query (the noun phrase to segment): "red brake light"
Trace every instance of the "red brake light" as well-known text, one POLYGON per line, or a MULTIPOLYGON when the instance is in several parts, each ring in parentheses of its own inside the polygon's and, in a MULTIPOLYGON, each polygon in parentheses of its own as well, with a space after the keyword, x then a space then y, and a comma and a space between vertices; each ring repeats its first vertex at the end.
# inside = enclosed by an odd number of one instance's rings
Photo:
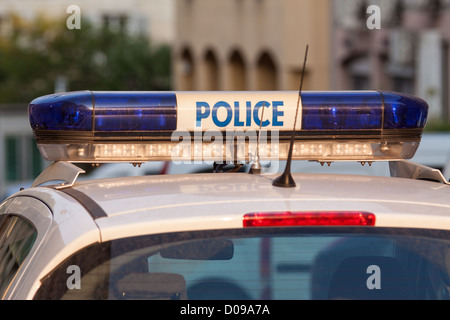
POLYGON ((243 227, 290 226, 371 226, 375 225, 375 217, 374 213, 354 211, 322 211, 300 212, 291 212, 261 212, 245 214, 243 220, 243 227))

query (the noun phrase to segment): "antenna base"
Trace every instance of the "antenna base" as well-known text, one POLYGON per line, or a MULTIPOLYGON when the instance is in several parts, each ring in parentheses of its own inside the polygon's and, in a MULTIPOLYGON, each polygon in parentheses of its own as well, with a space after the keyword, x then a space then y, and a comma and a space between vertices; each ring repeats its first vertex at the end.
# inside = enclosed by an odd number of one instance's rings
POLYGON ((291 188, 296 187, 296 184, 293 178, 290 173, 285 173, 284 171, 284 173, 274 180, 272 184, 273 186, 280 187, 291 188))
POLYGON ((249 173, 252 174, 261 174, 262 170, 261 166, 259 162, 259 160, 258 160, 254 162, 251 166, 249 170, 249 173))

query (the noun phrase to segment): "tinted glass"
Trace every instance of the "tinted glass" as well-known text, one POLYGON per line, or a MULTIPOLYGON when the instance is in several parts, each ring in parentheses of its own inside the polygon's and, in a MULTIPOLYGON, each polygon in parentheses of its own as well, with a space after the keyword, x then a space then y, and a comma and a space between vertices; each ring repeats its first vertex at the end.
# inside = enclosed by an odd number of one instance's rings
POLYGON ((448 232, 427 230, 347 227, 333 228, 324 227, 302 228, 285 228, 261 228, 165 234, 123 239, 91 246, 76 254, 51 273, 37 294, 36 299, 233 299, 239 300, 254 299, 449 299, 450 244, 448 232))
POLYGON ((27 221, 17 216, 10 216, 2 215, 0 219, 0 297, 4 294, 32 247, 37 235, 36 229, 27 221))

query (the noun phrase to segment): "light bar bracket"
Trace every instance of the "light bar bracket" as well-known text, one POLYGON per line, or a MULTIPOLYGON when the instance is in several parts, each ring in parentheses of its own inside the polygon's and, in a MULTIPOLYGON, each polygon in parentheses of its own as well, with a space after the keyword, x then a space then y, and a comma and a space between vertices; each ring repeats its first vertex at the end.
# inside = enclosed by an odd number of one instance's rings
POLYGON ((400 160, 396 161, 390 161, 389 164, 390 173, 392 177, 407 178, 412 179, 425 180, 429 180, 449 185, 450 183, 445 178, 440 170, 406 160, 400 160))
POLYGON ((80 173, 85 173, 84 170, 69 162, 63 161, 57 161, 48 166, 33 182, 32 187, 36 187, 52 181, 65 181, 55 188, 58 189, 70 187, 74 184, 78 177, 80 173))
MULTIPOLYGON (((445 184, 446 185, 450 185, 450 181, 447 181, 440 170, 420 164, 405 160, 397 160, 395 161, 389 161, 389 168, 391 177, 433 181, 445 184)), ((54 188, 57 189, 72 187, 81 173, 85 173, 85 171, 72 163, 65 161, 57 161, 48 166, 33 182, 32 187, 37 187, 49 182, 56 181, 65 181, 62 183, 54 188)))

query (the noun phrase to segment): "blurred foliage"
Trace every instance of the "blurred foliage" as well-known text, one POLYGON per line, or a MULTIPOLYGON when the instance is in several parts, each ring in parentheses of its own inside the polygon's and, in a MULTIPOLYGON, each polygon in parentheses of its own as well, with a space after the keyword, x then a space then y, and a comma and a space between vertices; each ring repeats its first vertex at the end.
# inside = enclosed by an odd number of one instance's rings
POLYGON ((442 120, 438 120, 435 119, 427 121, 427 122, 425 126, 424 131, 429 132, 450 132, 450 124, 448 121, 442 120))
POLYGON ((66 91, 85 90, 170 90, 170 48, 166 46, 152 46, 148 38, 143 35, 132 35, 120 30, 101 28, 95 28, 87 21, 82 21, 80 29, 67 29, 65 20, 58 21, 45 19, 40 17, 30 22, 25 21, 17 16, 11 16, 11 27, 0 35, 0 102, 13 103, 27 103, 36 97, 55 92, 55 80, 59 77, 65 77, 67 85, 66 91))

